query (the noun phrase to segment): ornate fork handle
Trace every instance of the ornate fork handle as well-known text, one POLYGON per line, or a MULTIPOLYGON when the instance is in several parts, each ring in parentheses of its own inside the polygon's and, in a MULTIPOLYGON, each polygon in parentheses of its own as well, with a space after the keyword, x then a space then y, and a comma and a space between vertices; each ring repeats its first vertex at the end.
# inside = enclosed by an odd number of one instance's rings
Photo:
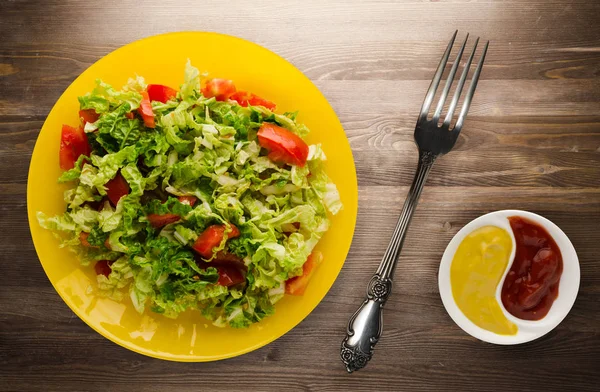
POLYGON ((390 242, 379 266, 368 285, 366 299, 349 320, 346 336, 342 343, 341 352, 341 358, 349 373, 364 367, 372 357, 373 350, 381 335, 383 322, 383 307, 392 289, 392 280, 397 262, 409 224, 417 205, 420 195, 429 172, 437 156, 429 151, 420 151, 418 168, 390 242))

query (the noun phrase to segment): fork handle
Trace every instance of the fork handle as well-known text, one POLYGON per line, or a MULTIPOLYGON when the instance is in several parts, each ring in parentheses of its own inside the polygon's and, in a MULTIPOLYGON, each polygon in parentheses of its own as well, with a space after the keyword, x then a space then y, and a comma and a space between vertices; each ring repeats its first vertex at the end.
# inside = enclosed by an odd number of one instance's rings
POLYGON ((413 181, 391 239, 378 269, 369 282, 365 300, 350 319, 347 328, 347 333, 342 343, 341 350, 341 357, 349 374, 364 367, 372 357, 373 350, 381 335, 383 323, 383 307, 391 292, 392 286, 392 280, 397 262, 409 224, 417 205, 420 195, 429 172, 437 156, 428 151, 419 151, 419 164, 413 181))

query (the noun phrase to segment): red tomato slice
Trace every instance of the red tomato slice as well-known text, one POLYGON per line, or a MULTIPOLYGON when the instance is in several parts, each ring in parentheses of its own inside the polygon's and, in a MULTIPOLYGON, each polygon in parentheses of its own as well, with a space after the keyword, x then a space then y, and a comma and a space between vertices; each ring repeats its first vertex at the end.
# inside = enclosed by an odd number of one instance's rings
POLYGON ((219 274, 219 278, 217 282, 218 285, 226 286, 227 287, 236 285, 245 282, 245 278, 241 270, 233 266, 218 266, 216 268, 219 274))
POLYGON ((210 262, 207 262, 200 259, 197 263, 201 269, 206 269, 210 267, 215 267, 220 275, 217 284, 225 286, 231 286, 245 282, 245 277, 247 269, 242 259, 234 254, 221 251, 216 254, 214 259, 210 262))
MULTIPOLYGON (((96 248, 100 248, 97 246, 92 245, 88 242, 87 238, 88 238, 90 234, 85 232, 81 232, 79 237, 80 239, 81 244, 85 247, 96 248)), ((109 239, 107 238, 104 243, 104 246, 108 249, 110 249, 109 239)))
POLYGON ((95 271, 97 275, 103 275, 107 277, 107 279, 112 271, 111 266, 113 263, 113 261, 105 260, 99 260, 95 265, 95 271))
POLYGON ((249 103, 251 96, 251 94, 245 91, 237 91, 228 98, 235 101, 239 104, 244 107, 247 107, 249 103))
POLYGON ((83 120, 84 124, 87 123, 93 123, 97 121, 100 115, 96 113, 94 109, 87 109, 83 110, 79 110, 79 117, 83 120))
MULTIPOLYGON (((159 228, 169 224, 177 221, 182 218, 178 215, 170 213, 164 214, 149 214, 147 217, 150 224, 155 228, 159 228)), ((181 196, 177 199, 183 204, 193 206, 198 199, 194 196, 181 196)))
POLYGON ((177 94, 177 90, 167 86, 156 84, 148 84, 147 89, 150 101, 159 101, 165 103, 171 99, 176 97, 177 94))
POLYGON ((267 154, 268 158, 274 162, 281 162, 293 164, 290 160, 289 154, 284 150, 281 149, 277 146, 272 146, 269 153, 267 154))
POLYGON ((297 135, 286 129, 271 123, 264 122, 261 126, 258 132, 258 138, 260 146, 270 151, 269 158, 274 161, 300 166, 304 166, 308 156, 309 149, 307 144, 297 135))
POLYGON ((240 232, 238 228, 235 225, 231 224, 230 223, 231 229, 231 230, 228 234, 228 239, 236 238, 240 236, 240 232))
MULTIPOLYGON (((205 229, 203 233, 198 237, 193 246, 193 249, 205 258, 210 259, 213 254, 213 248, 218 246, 221 242, 224 236, 225 230, 225 225, 213 225, 205 229)), ((228 235, 228 239, 234 238, 240 235, 240 233, 236 226, 232 225, 231 224, 232 230, 228 235)))
POLYGON ((142 117, 145 126, 149 128, 155 128, 155 119, 148 93, 147 91, 142 91, 142 100, 138 109, 138 112, 142 117))
POLYGON ((73 168, 77 159, 75 158, 75 154, 71 148, 65 146, 63 142, 61 141, 60 149, 59 154, 59 165, 62 170, 68 170, 73 168))
POLYGON ((120 173, 116 173, 118 174, 112 179, 105 184, 106 189, 108 198, 115 207, 120 199, 128 194, 130 190, 129 186, 127 182, 120 173))
POLYGON ((182 218, 178 215, 170 213, 165 214, 149 214, 147 217, 150 224, 155 228, 159 228, 174 222, 178 221, 182 218))
POLYGON ((236 101, 242 106, 247 107, 248 105, 257 106, 263 106, 270 110, 276 110, 276 104, 261 97, 255 94, 244 91, 238 91, 231 95, 229 99, 236 101))
POLYGON ((207 81, 207 82, 204 88, 202 88, 202 94, 207 98, 215 97, 217 101, 223 101, 227 100, 230 96, 236 92, 235 84, 232 80, 215 78, 207 81))
POLYGON ((205 269, 209 267, 226 266, 234 266, 239 269, 245 272, 247 271, 247 267, 244 263, 243 259, 236 255, 232 253, 226 252, 223 250, 216 253, 215 257, 212 261, 208 262, 203 259, 197 255, 196 260, 197 265, 202 269, 205 269))
POLYGON ((251 94, 251 97, 249 101, 249 104, 253 106, 262 106, 272 111, 276 109, 276 104, 270 101, 258 96, 254 94, 251 94))
POLYGON ((84 155, 89 156, 91 153, 91 149, 86 135, 82 128, 75 128, 68 125, 63 125, 61 133, 61 140, 59 154, 59 160, 60 168, 64 170, 72 169, 80 155, 84 155))
POLYGON ((85 247, 93 247, 87 240, 90 234, 85 232, 81 232, 79 236, 81 244, 85 247))
POLYGON ((131 120, 135 118, 135 116, 133 112, 127 112, 125 115, 125 117, 131 120))
POLYGON ((195 204, 197 200, 198 199, 194 196, 181 196, 177 198, 182 204, 186 204, 192 206, 192 208, 195 204))
POLYGON ((209 227, 198 237, 192 248, 205 258, 209 258, 212 257, 212 249, 220 244, 223 238, 224 234, 224 227, 221 225, 214 225, 209 227))
POLYGON ((308 284, 321 259, 320 254, 317 258, 311 254, 307 259, 303 266, 303 271, 302 275, 288 279, 285 284, 285 290, 286 294, 295 295, 299 296, 303 295, 308 284))

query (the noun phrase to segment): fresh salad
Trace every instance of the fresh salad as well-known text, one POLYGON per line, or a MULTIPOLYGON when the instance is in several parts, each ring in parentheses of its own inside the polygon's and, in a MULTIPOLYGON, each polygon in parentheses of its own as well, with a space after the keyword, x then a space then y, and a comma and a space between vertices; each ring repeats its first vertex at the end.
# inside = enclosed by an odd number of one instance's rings
POLYGON ((138 312, 151 311, 173 318, 187 309, 197 309, 217 326, 246 327, 273 313, 275 303, 285 295, 302 295, 321 258, 312 250, 329 227, 328 215, 338 213, 342 207, 338 191, 324 171, 325 155, 320 145, 307 145, 303 138, 309 131, 305 125, 296 122, 296 113, 275 113, 276 104, 251 93, 237 90, 232 80, 206 78, 187 62, 185 80, 178 90, 167 86, 146 83, 141 76, 131 80, 119 91, 98 79, 92 92, 80 97, 79 126, 62 125, 59 162, 64 171, 57 181, 73 185, 63 194, 67 208, 63 215, 50 217, 41 212, 37 214, 40 225, 55 232, 63 245, 75 252, 83 264, 93 266, 97 275, 97 292, 120 302, 128 296, 138 312))

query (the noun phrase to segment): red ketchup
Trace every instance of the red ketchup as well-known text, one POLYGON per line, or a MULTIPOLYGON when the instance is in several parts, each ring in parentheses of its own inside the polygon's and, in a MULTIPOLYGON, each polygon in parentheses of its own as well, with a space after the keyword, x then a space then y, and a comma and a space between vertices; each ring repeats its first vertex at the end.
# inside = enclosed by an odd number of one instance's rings
POLYGON ((516 242, 516 251, 515 258, 503 284, 501 298, 504 306, 509 313, 518 318, 526 320, 539 320, 546 316, 558 294, 559 283, 563 268, 563 263, 560 249, 547 231, 540 225, 530 220, 518 216, 508 217, 516 242))

